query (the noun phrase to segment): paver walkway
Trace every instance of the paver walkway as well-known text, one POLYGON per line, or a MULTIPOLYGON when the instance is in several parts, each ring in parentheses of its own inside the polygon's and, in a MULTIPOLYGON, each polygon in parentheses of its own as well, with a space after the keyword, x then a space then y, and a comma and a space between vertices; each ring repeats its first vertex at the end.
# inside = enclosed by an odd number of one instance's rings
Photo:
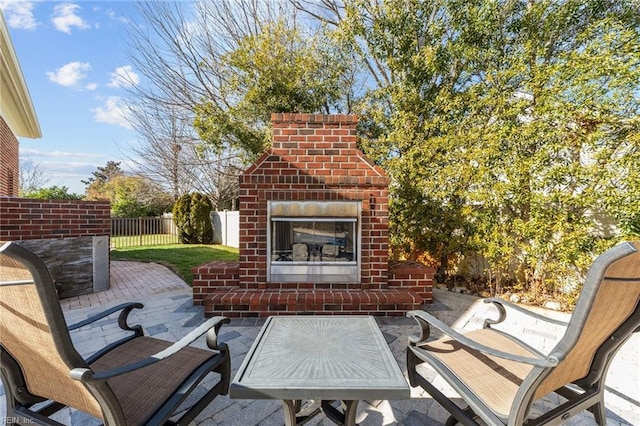
MULTIPOLYGON (((131 324, 141 323, 149 335, 175 341, 204 320, 202 308, 192 306, 191 289, 182 280, 162 265, 118 261, 111 263, 111 288, 105 292, 62 300, 62 305, 68 322, 73 323, 89 317, 94 313, 124 301, 139 301, 145 304, 145 309, 132 312, 131 324)), ((640 425, 640 336, 636 335, 618 353, 608 374, 606 400, 608 425, 640 425)), ((361 426, 386 425, 443 425, 447 415, 446 411, 427 394, 417 389, 412 389, 412 399, 401 401, 364 401, 359 404, 357 420, 361 426)), ((233 400, 226 396, 216 398, 196 419, 194 425, 266 426, 283 424, 281 402, 268 400, 233 400)), ((490 308, 475 297, 435 289, 434 302, 424 308, 446 323, 462 330, 480 327, 486 310, 490 308)), ((230 324, 223 326, 220 340, 229 344, 234 374, 253 342, 264 319, 232 319, 230 324)), ((414 321, 406 318, 381 318, 377 321, 401 369, 406 370, 405 351, 408 336, 418 332, 414 321)), ((111 325, 101 320, 97 325, 74 332, 72 336, 78 350, 83 354, 89 354, 115 338, 120 333, 115 320, 111 325)), ((510 312, 510 317, 515 321, 508 327, 511 332, 525 333, 528 343, 546 349, 554 343, 561 330, 545 323, 523 326, 522 319, 510 312)), ((99 424, 87 415, 66 409, 57 417, 62 423, 81 426, 99 424)), ((596 425, 592 414, 584 413, 567 421, 567 425, 596 425)), ((448 395, 456 395, 445 382, 433 373, 434 383, 448 395)), ((0 386, 0 424, 6 413, 4 390, 0 386)), ((307 424, 311 425, 333 425, 326 419, 319 415, 307 424)), ((569 315, 538 309, 537 311, 561 319, 567 319, 569 315)), ((204 342, 197 343, 204 348, 204 342)))

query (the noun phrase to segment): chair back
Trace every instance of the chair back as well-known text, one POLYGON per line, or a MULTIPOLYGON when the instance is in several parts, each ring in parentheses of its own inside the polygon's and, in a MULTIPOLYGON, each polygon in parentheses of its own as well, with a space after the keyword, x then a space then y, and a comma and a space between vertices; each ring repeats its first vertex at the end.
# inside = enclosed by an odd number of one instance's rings
POLYGON ((50 274, 41 259, 26 249, 14 243, 6 243, 0 249, 0 343, 4 351, 17 361, 21 369, 27 390, 30 394, 56 401, 66 405, 89 413, 102 419, 102 411, 97 400, 81 382, 72 379, 69 375, 70 370, 77 367, 88 368, 87 364, 74 348, 67 327, 50 274))
POLYGON ((605 252, 595 260, 587 275, 582 291, 568 326, 567 331, 552 352, 566 354, 566 358, 543 379, 536 391, 534 399, 540 397, 563 386, 591 376, 591 384, 600 380, 616 350, 621 346, 640 325, 640 241, 632 243, 623 243, 605 252))

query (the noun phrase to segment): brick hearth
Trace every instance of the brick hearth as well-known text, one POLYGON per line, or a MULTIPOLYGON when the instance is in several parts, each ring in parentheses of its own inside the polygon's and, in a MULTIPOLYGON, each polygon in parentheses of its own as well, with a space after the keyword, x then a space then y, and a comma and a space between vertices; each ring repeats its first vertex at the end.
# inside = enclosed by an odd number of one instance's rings
POLYGON ((234 317, 265 316, 276 314, 350 314, 399 315, 430 302, 433 270, 415 262, 388 262, 388 178, 382 170, 367 159, 356 147, 356 117, 347 115, 272 114, 273 138, 272 148, 240 176, 240 262, 214 262, 194 268, 193 295, 195 304, 204 304, 206 316, 221 315, 234 317), (351 280, 332 282, 333 278, 309 279, 296 282, 269 280, 268 215, 268 202, 360 202, 360 244, 356 255, 359 260, 358 283, 351 280))

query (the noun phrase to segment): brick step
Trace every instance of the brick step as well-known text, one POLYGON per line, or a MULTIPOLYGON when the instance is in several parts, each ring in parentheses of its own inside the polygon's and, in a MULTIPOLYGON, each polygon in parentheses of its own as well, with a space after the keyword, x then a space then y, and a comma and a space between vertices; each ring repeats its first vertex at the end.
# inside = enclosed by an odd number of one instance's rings
POLYGON ((272 315, 362 315, 393 316, 404 316, 408 310, 422 309, 423 297, 416 293, 392 289, 382 290, 286 290, 251 290, 228 287, 224 287, 211 292, 204 298, 205 314, 208 317, 219 315, 230 317, 266 317, 272 315))

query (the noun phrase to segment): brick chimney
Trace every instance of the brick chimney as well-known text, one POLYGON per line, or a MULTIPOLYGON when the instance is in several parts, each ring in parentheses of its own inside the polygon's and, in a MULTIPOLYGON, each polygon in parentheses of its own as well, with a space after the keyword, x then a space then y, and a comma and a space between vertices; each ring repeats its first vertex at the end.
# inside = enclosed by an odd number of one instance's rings
POLYGON ((204 304, 207 315, 258 316, 286 313, 313 313, 403 315, 407 310, 418 308, 430 299, 432 270, 416 268, 396 279, 397 265, 389 269, 388 248, 388 176, 358 149, 356 131, 357 117, 349 115, 296 114, 272 114, 273 134, 272 147, 240 176, 240 206, 239 263, 221 262, 204 265, 194 272, 194 304, 204 304), (296 254, 296 245, 305 251, 303 255, 296 254))
MULTIPOLYGON (((361 282, 348 284, 347 288, 380 288, 386 286, 388 265, 388 179, 383 170, 369 161, 356 147, 357 139, 356 134, 357 116, 346 115, 272 114, 273 147, 240 177, 240 285, 249 288, 260 287, 267 282, 267 201, 358 201, 362 202, 361 223, 361 282)), ((304 283, 300 286, 270 282, 267 288, 308 288, 310 283, 304 283)), ((345 288, 345 283, 338 283, 334 286, 323 283, 311 288, 345 288)))

